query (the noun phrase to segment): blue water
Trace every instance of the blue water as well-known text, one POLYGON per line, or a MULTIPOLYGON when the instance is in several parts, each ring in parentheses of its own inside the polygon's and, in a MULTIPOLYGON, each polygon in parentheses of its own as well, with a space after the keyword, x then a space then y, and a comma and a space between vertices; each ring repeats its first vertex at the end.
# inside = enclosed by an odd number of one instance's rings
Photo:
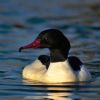
POLYGON ((0 0, 0 100, 99 100, 100 98, 100 1, 98 0, 87 0, 83 1, 79 0, 0 0), (64 33, 68 38, 70 40, 71 44, 72 47, 70 51, 70 55, 74 55, 78 56, 89 70, 91 73, 93 77, 93 81, 90 83, 81 83, 79 84, 75 83, 53 84, 46 84, 38 83, 26 80, 22 78, 21 73, 24 66, 30 63, 36 59, 40 54, 48 54, 48 50, 47 49, 39 50, 41 49, 35 50, 27 50, 20 53, 18 51, 19 47, 28 43, 32 42, 41 31, 42 31, 49 28, 57 28, 64 32, 64 33))

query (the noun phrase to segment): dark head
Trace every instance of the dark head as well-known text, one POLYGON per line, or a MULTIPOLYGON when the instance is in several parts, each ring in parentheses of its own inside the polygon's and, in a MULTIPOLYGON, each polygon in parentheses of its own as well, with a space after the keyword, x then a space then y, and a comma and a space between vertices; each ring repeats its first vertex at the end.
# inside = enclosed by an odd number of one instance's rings
POLYGON ((66 49, 68 52, 70 48, 70 44, 68 40, 63 34, 62 32, 56 29, 50 29, 42 31, 36 39, 31 43, 27 45, 20 48, 19 51, 23 50, 21 49, 35 48, 42 48, 57 49, 66 49))
POLYGON ((27 45, 20 48, 19 51, 23 50, 21 49, 36 48, 48 48, 50 51, 50 57, 52 62, 62 61, 66 60, 69 52, 70 46, 70 44, 68 40, 61 31, 60 31, 56 29, 50 29, 42 31, 36 39, 31 43, 27 45))

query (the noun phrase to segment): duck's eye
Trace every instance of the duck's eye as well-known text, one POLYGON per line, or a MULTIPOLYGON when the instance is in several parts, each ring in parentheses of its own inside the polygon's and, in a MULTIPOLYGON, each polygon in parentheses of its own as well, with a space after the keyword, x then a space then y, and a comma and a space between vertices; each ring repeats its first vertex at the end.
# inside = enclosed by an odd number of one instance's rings
POLYGON ((46 36, 45 38, 46 42, 48 39, 46 36))

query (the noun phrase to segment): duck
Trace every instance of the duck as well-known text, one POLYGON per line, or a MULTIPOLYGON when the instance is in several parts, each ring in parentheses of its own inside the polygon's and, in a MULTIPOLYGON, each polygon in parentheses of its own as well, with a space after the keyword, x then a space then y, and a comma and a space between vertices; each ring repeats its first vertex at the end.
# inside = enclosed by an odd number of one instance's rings
POLYGON ((22 74, 23 78, 30 79, 34 81, 36 81, 48 83, 54 83, 71 82, 79 82, 90 81, 91 79, 92 78, 90 73, 79 58, 75 56, 69 56, 69 51, 71 47, 70 43, 68 39, 60 30, 56 29, 48 29, 41 32, 40 33, 33 42, 19 48, 20 53, 23 49, 31 49, 31 48, 35 49, 39 49, 48 48, 50 52, 50 55, 40 55, 32 64, 28 65, 23 69, 22 74))

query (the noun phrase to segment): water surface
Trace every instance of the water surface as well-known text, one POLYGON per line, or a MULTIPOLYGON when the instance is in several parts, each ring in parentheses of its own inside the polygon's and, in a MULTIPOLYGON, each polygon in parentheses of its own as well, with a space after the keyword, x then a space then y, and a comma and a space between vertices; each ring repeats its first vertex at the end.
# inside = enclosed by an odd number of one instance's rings
POLYGON ((100 98, 100 49, 99 51, 100 45, 100 4, 99 0, 87 0, 82 3, 78 0, 69 0, 71 1, 65 0, 41 0, 28 0, 0 0, 0 55, 0 100, 55 100, 99 100, 100 98), (21 73, 24 66, 30 63, 36 59, 40 54, 49 54, 49 51, 47 49, 39 50, 41 49, 35 50, 28 50, 24 51, 21 53, 18 52, 19 47, 28 43, 29 43, 34 40, 37 35, 42 31, 48 28, 55 28, 59 29, 64 32, 64 33, 68 38, 70 42, 72 47, 69 55, 73 55, 78 56, 89 70, 91 73, 93 77, 93 81, 90 83, 74 83, 52 84, 46 84, 34 82, 26 80, 21 77, 21 73))

